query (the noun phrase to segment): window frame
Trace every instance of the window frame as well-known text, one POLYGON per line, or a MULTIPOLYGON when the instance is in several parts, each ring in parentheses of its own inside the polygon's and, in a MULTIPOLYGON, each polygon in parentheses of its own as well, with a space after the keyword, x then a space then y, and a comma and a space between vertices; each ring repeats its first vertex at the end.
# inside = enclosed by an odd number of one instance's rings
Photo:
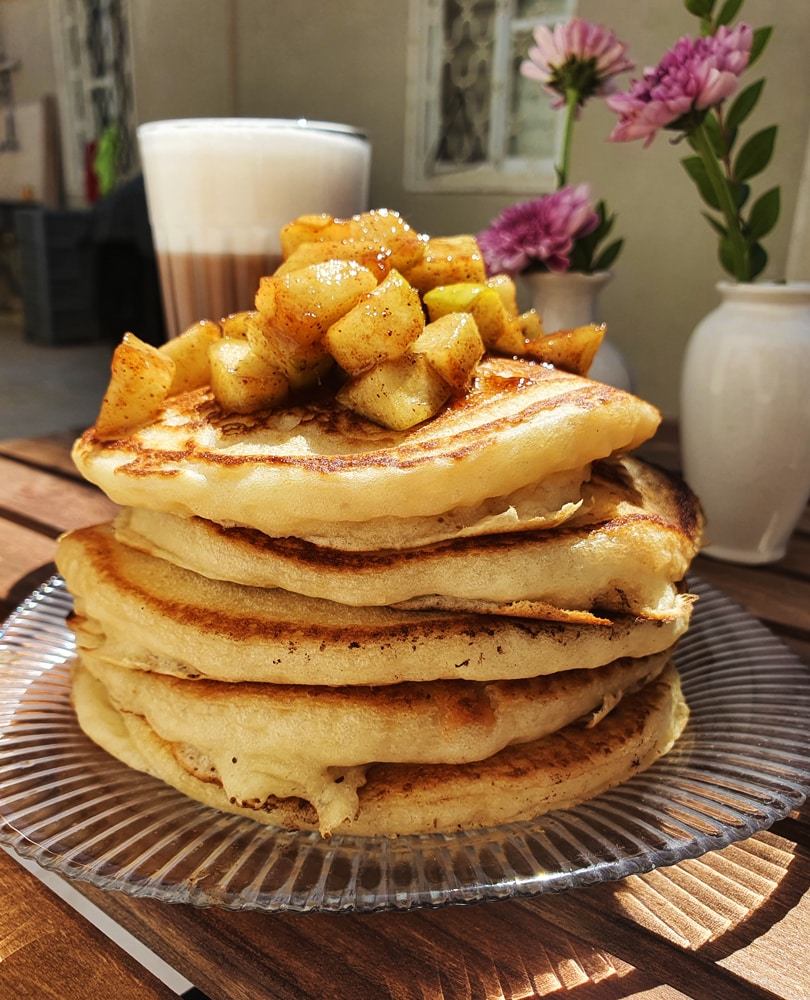
MULTIPOLYGON (((441 87, 444 0, 409 0, 407 55, 404 185, 407 190, 426 193, 541 193, 556 188, 556 169, 562 141, 563 115, 558 115, 554 125, 553 147, 542 157, 510 155, 507 148, 508 138, 506 126, 510 115, 514 78, 509 71, 513 36, 542 23, 553 24, 561 22, 561 14, 520 18, 515 15, 516 0, 494 0, 495 37, 490 81, 491 111, 486 162, 469 165, 440 165, 431 159, 440 131, 441 87)), ((565 8, 563 18, 568 19, 575 13, 576 0, 564 0, 565 8)))

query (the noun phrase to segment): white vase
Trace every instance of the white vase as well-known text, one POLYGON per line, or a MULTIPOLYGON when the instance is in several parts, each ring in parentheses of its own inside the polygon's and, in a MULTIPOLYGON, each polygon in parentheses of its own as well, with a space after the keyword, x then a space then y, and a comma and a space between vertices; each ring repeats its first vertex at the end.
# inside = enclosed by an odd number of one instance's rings
MULTIPOLYGON (((578 272, 532 272, 521 276, 530 292, 533 307, 541 318, 545 332, 549 333, 598 322, 598 296, 612 276, 610 271, 589 274, 578 272)), ((618 348, 611 341, 604 339, 589 372, 588 377, 612 386, 630 391, 632 387, 631 378, 626 364, 618 348)))
POLYGON ((718 285, 722 303, 698 324, 688 344, 682 374, 680 414, 683 475, 701 501, 706 517, 706 555, 747 565, 779 560, 810 496, 810 283, 768 284, 734 284, 723 282, 718 285))

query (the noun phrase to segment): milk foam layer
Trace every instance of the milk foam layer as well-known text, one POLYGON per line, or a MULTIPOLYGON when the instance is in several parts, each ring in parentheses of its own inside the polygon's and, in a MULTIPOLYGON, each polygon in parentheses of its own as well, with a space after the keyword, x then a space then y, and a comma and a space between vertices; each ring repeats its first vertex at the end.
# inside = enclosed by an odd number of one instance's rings
POLYGON ((324 212, 343 218, 367 209, 371 146, 363 136, 348 127, 316 122, 269 119, 188 119, 148 123, 139 127, 138 136, 156 251, 174 254, 278 254, 280 228, 299 215, 324 212))

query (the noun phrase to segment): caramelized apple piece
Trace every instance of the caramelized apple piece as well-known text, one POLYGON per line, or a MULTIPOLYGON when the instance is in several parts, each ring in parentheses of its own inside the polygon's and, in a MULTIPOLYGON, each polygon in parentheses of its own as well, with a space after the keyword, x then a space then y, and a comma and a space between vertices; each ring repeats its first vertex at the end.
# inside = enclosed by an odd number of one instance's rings
POLYGON ((358 375, 376 364, 401 357, 421 334, 425 325, 424 311, 418 294, 395 269, 388 276, 383 283, 367 295, 339 320, 328 329, 323 340, 324 345, 340 366, 351 375, 358 375))
POLYGON ((423 332, 413 345, 410 353, 424 356, 430 364, 452 388, 457 395, 465 390, 479 361, 484 354, 485 348, 472 313, 449 313, 426 326, 423 332))
POLYGON ((606 329, 605 325, 590 324, 569 330, 557 331, 539 338, 525 341, 520 355, 528 358, 552 364, 557 367, 575 374, 586 375, 602 342, 606 329))
POLYGON ((363 375, 345 384, 337 394, 338 402, 355 412, 385 427, 395 430, 405 430, 435 415, 452 395, 452 388, 438 373, 424 355, 409 354, 399 359, 381 363, 363 375))
POLYGON ((173 361, 175 366, 173 379, 168 391, 169 396, 210 384, 210 369, 208 353, 208 347, 223 335, 219 324, 209 320, 203 320, 194 324, 178 336, 169 340, 158 348, 159 352, 173 361))
POLYGON ((486 282, 485 267, 476 238, 471 235, 428 238, 425 242, 423 256, 416 264, 401 271, 405 277, 421 294, 439 286, 462 282, 486 282))
POLYGON ((319 341, 328 328, 357 303, 361 297, 377 286, 377 279, 370 270, 350 261, 331 260, 305 267, 284 275, 262 277, 256 297, 256 308, 269 325, 305 346, 319 341))
POLYGON ((151 420, 157 415, 166 399, 174 379, 175 363, 171 357, 143 341, 131 333, 126 333, 114 352, 111 364, 111 375, 95 425, 96 433, 101 437, 115 437, 151 420))
POLYGON ((481 282, 464 282, 436 287, 423 296, 431 321, 454 312, 468 312, 472 314, 483 342, 487 348, 501 353, 514 354, 522 349, 524 340, 518 318, 508 313, 497 290, 481 282))
POLYGON ((285 402, 289 393, 289 384, 283 373, 273 368, 255 353, 247 340, 235 339, 222 339, 209 346, 209 359, 211 374, 211 388, 218 403, 224 410, 243 414, 273 406, 279 406, 285 402))

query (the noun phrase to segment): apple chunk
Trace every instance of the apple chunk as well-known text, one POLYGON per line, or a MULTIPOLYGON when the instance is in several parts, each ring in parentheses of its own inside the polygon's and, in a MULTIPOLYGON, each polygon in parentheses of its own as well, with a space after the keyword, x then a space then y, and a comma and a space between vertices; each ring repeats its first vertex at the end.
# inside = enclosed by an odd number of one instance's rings
POLYGON ((438 373, 424 355, 408 354, 401 358, 381 363, 357 378, 346 383, 337 394, 337 401, 351 410, 391 430, 405 430, 435 415, 452 395, 453 389, 438 373))
POLYGON ((357 303, 362 296, 377 287, 377 279, 370 270, 352 261, 331 260, 307 266, 287 274, 262 277, 256 296, 256 309, 269 324, 303 345, 309 345, 319 341, 328 328, 357 303))
POLYGON ((498 291, 484 282, 460 282, 434 288, 424 295, 424 302, 431 320, 435 320, 444 315, 455 312, 468 312, 473 315, 483 342, 488 349, 509 354, 518 353, 522 348, 524 340, 518 317, 508 312, 498 291))
POLYGON ((126 333, 113 354, 110 380, 101 404, 100 411, 95 424, 95 430, 99 437, 110 438, 130 430, 153 419, 160 410, 166 399, 174 379, 175 365, 173 360, 157 348, 146 343, 131 333, 126 333))
POLYGON ((297 391, 317 386, 334 366, 334 361, 321 342, 304 345, 272 326, 258 313, 253 315, 246 325, 246 333, 247 341, 256 355, 268 366, 282 372, 287 378, 291 391, 297 391))
POLYGON ((174 375, 168 394, 175 395, 210 383, 210 371, 208 347, 222 336, 222 330, 218 324, 209 320, 203 320, 194 324, 178 336, 161 345, 158 349, 160 353, 173 361, 175 366, 174 375))
POLYGON ((486 282, 486 270, 476 238, 471 235, 462 234, 457 236, 439 237, 428 238, 424 243, 423 256, 412 266, 403 270, 404 276, 420 293, 424 293, 437 286, 463 282, 486 282))
MULTIPOLYGON (((313 262, 306 259, 307 254, 329 254, 318 258, 322 260, 332 257, 345 258, 344 250, 336 252, 335 247, 342 246, 359 254, 362 247, 374 247, 386 263, 386 272, 392 268, 402 270, 417 263, 423 255, 425 242, 397 212, 381 209, 365 212, 345 219, 337 219, 327 215, 314 215, 302 216, 285 226, 281 233, 282 252, 286 263, 281 268, 288 270, 287 263, 292 264, 294 256, 298 261, 313 262), (318 243, 330 244, 328 249, 318 251, 313 249, 298 253, 304 245, 318 243)), ((358 257, 353 257, 363 263, 358 257)))
POLYGON ((286 400, 289 392, 289 384, 284 374, 269 365, 253 351, 247 340, 235 339, 222 339, 211 344, 209 350, 212 390, 217 401, 224 410, 244 414, 257 410, 280 405, 286 400))
POLYGON ((471 313, 449 313, 428 324, 411 349, 411 353, 423 356, 457 394, 466 388, 479 361, 484 354, 485 348, 474 318, 471 313))
POLYGON ((352 376, 359 375, 376 364, 403 356, 423 331, 425 323, 424 314, 418 292, 411 287, 397 271, 393 270, 379 286, 369 293, 348 312, 328 329, 323 339, 324 345, 340 366, 352 376))
POLYGON ((534 339, 525 340, 521 356, 548 363, 575 374, 586 375, 603 340, 606 328, 604 324, 589 324, 567 330, 562 330, 534 339))

